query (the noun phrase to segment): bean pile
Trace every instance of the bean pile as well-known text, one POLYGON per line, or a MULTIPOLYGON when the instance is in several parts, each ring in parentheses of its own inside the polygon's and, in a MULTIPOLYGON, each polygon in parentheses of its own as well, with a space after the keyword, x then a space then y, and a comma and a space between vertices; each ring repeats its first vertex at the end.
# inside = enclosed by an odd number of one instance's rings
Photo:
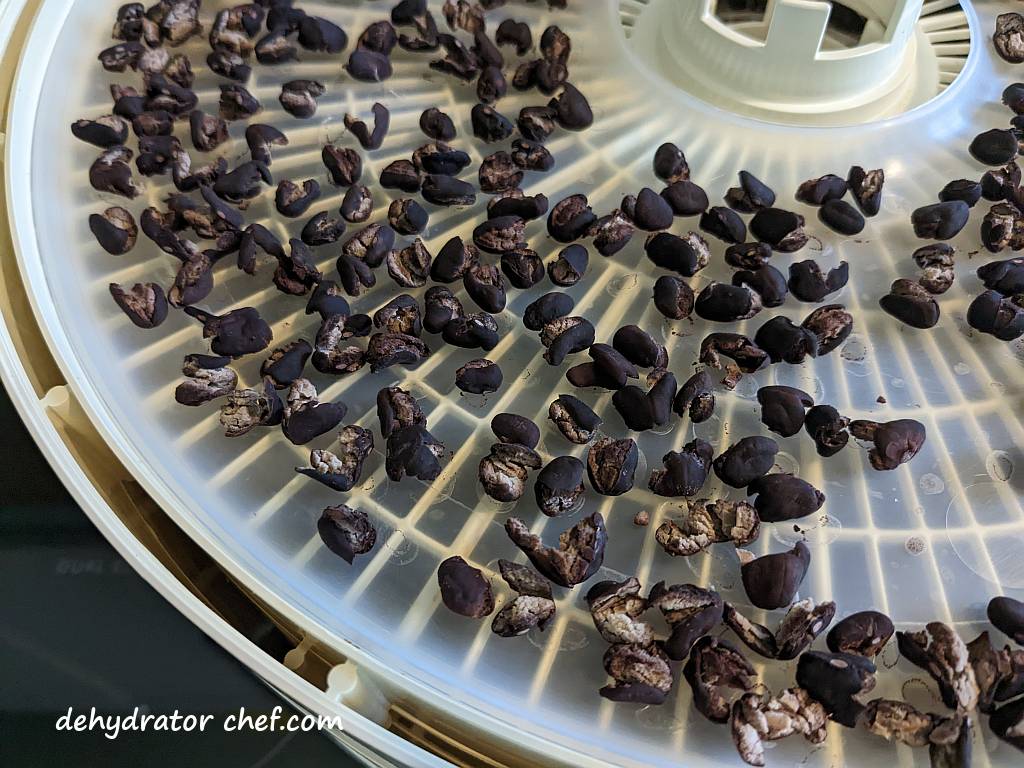
MULTIPOLYGON (((595 120, 584 91, 572 82, 572 39, 556 25, 539 31, 508 17, 489 33, 487 15, 506 0, 443 2, 443 32, 425 0, 403 0, 354 38, 332 21, 307 14, 294 0, 263 0, 222 10, 204 23, 199 0, 123 4, 112 27, 115 44, 98 54, 106 72, 141 74, 141 86, 111 85, 112 114, 75 121, 72 134, 102 151, 88 171, 95 190, 132 199, 143 193, 134 176, 170 177, 177 191, 138 217, 119 205, 91 215, 88 226, 105 252, 120 257, 137 247, 139 231, 180 264, 173 284, 110 285, 111 297, 138 328, 155 329, 177 308, 198 322, 211 352, 187 355, 174 398, 185 407, 220 401, 220 421, 228 438, 278 426, 289 441, 301 447, 337 430, 335 445, 315 448, 299 473, 342 494, 358 486, 377 435, 362 426, 345 425, 346 404, 321 401, 305 365, 331 377, 419 365, 441 343, 487 354, 499 344, 498 316, 513 295, 549 280, 557 290, 586 280, 592 251, 611 259, 642 232, 644 254, 661 274, 652 285, 654 307, 667 319, 723 324, 702 340, 694 371, 677 379, 667 351, 645 328, 628 324, 602 340, 565 291, 547 291, 521 313, 550 366, 565 367, 566 389, 612 391, 611 404, 632 433, 706 421, 716 412, 716 377, 731 391, 745 375, 773 365, 794 365, 835 352, 854 330, 854 316, 841 304, 827 302, 850 280, 847 262, 826 270, 813 259, 796 261, 785 275, 770 263, 774 253, 796 253, 816 239, 766 182, 743 169, 718 206, 693 179, 684 151, 670 142, 653 149, 651 186, 625 196, 616 210, 596 213, 582 191, 556 201, 521 191, 527 174, 545 174, 557 163, 545 143, 557 131, 585 131, 595 120), (433 106, 418 118, 426 142, 409 157, 389 163, 375 182, 400 195, 378 216, 362 160, 387 142, 391 111, 378 102, 368 115, 344 115, 344 126, 359 148, 329 142, 321 150, 326 180, 345 191, 339 211, 315 210, 323 189, 317 179, 281 179, 274 187, 273 154, 290 143, 283 130, 256 120, 264 107, 246 88, 254 66, 283 67, 305 55, 333 56, 354 81, 383 82, 392 76, 396 47, 476 91, 470 118, 475 141, 503 145, 472 169, 451 116, 433 106), (306 300, 306 314, 320 317, 315 335, 271 349, 274 334, 255 306, 216 313, 198 307, 214 290, 215 268, 233 257, 240 271, 256 276, 268 259, 277 291, 306 300), (476 222, 468 241, 454 235, 433 255, 421 239, 435 207, 472 205, 487 194, 486 219, 476 222), (206 66, 223 80, 215 114, 200 109, 190 59, 174 48, 205 32, 210 43, 206 66), (279 217, 304 220, 300 236, 284 243, 264 225, 245 222, 245 209, 271 189, 279 217), (733 280, 709 283, 696 295, 688 282, 711 262, 709 238, 724 242, 733 280), (381 268, 404 292, 369 314, 352 313, 348 300, 373 290, 381 268), (790 297, 813 306, 799 325, 782 315, 765 318, 751 338, 726 327, 782 306, 790 297), (228 142, 232 123, 245 123, 246 158, 195 163, 186 142, 206 156, 228 142), (268 350, 257 382, 243 388, 232 362, 268 350), (538 221, 557 245, 550 259, 527 247, 527 232, 538 221), (510 88, 539 97, 512 117, 497 110, 510 88), (320 272, 316 249, 337 247, 336 276, 320 272), (697 218, 696 232, 671 233, 677 219, 697 218), (449 287, 462 283, 469 307, 449 287)), ((698 711, 713 722, 728 723, 741 758, 753 766, 765 765, 765 742, 796 734, 819 744, 830 721, 929 751, 933 766, 968 766, 977 711, 997 737, 1024 751, 1024 650, 997 649, 986 632, 968 644, 942 622, 898 634, 889 618, 871 610, 834 621, 837 605, 797 596, 812 557, 805 543, 757 557, 747 550, 765 526, 807 518, 826 504, 825 494, 798 476, 774 471, 779 446, 772 437, 748 434, 719 453, 699 438, 665 454, 642 482, 657 496, 684 499, 682 517, 663 521, 652 534, 667 556, 689 557, 722 543, 737 549, 744 593, 755 608, 785 611, 774 627, 756 624, 713 590, 691 584, 655 584, 646 594, 637 578, 593 584, 585 594, 597 631, 609 645, 603 663, 611 681, 599 693, 612 701, 656 705, 666 700, 680 665, 698 711), (933 677, 949 713, 921 712, 903 701, 867 698, 876 680, 875 658, 895 633, 901 655, 933 677), (722 624, 761 658, 798 661, 794 687, 765 692, 744 653, 714 633, 722 624), (700 497, 711 474, 752 501, 700 497), (662 639, 643 616, 654 608, 665 618, 671 633, 662 639), (809 648, 828 627, 825 652, 809 648)), ((982 198, 995 203, 981 225, 981 242, 993 253, 1024 248, 1024 201, 1016 159, 1024 129, 1024 83, 1008 86, 1002 98, 1015 115, 1010 126, 978 134, 967 151, 990 169, 980 181, 954 180, 911 216, 913 231, 927 242, 912 255, 920 278, 899 278, 879 303, 885 311, 912 328, 931 328, 940 318, 938 299, 954 282, 954 250, 950 245, 982 198)), ((601 436, 602 416, 569 391, 548 405, 553 439, 588 447, 585 459, 538 454, 542 428, 524 416, 502 412, 491 421, 495 442, 479 462, 479 484, 497 502, 517 502, 530 491, 543 515, 566 518, 581 510, 586 493, 620 497, 636 484, 640 453, 635 439, 601 436)), ((514 515, 504 524, 509 540, 533 567, 501 559, 498 568, 511 593, 491 622, 494 634, 510 638, 547 625, 557 611, 552 585, 569 590, 597 574, 609 543, 604 518, 596 512, 567 527, 551 547, 514 515)), ((824 459, 858 441, 874 471, 890 471, 914 458, 926 441, 925 426, 909 418, 883 422, 852 419, 795 387, 765 386, 756 393, 765 429, 784 438, 804 433, 824 459)), ((395 385, 376 394, 388 478, 435 481, 448 454, 412 394, 395 385)), ((860 234, 882 206, 885 170, 855 167, 800 183, 793 198, 817 209, 820 225, 846 238, 860 234)), ((1024 259, 1008 259, 978 269, 986 289, 967 311, 970 327, 1008 342, 1024 334, 1024 259)), ((447 609, 474 620, 490 616, 498 604, 486 573, 454 554, 437 569, 439 594, 447 609)), ((376 528, 367 513, 342 504, 325 508, 317 526, 325 547, 349 563, 376 546, 376 528)), ((458 390, 482 396, 503 388, 501 361, 479 356, 453 371, 458 390)), ((325 84, 299 78, 284 83, 278 101, 288 114, 303 121, 316 115, 325 84)), ((1002 596, 989 603, 989 621, 1018 644, 1024 644, 1024 605, 1002 596)), ((993 43, 1007 61, 1024 62, 1024 17, 1001 15, 993 43)))

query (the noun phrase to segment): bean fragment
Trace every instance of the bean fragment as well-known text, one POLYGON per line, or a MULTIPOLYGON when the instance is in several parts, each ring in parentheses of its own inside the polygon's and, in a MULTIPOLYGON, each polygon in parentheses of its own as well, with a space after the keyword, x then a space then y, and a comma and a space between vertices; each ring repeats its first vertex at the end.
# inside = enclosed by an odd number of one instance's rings
POLYGON ((602 565, 607 541, 607 533, 603 517, 595 512, 561 534, 558 548, 544 546, 539 536, 531 533, 523 521, 511 516, 505 523, 506 532, 513 543, 523 551, 537 570, 552 582, 560 586, 571 588, 591 578, 602 565))
POLYGON ((671 451, 662 457, 663 468, 652 471, 648 485, 649 489, 657 495, 665 497, 687 497, 696 495, 704 485, 710 472, 713 458, 713 448, 705 441, 698 438, 684 446, 680 452, 671 451))
POLYGON ((826 638, 827 647, 833 652, 873 658, 881 652, 895 631, 893 623, 886 615, 876 611, 868 610, 849 615, 832 627, 826 638))

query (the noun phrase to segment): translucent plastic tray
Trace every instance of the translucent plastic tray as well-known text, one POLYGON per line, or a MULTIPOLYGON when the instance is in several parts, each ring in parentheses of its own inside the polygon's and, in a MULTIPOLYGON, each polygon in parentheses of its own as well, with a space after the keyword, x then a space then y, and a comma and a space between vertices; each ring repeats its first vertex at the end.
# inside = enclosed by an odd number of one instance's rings
MULTIPOLYGON (((726 728, 713 727, 694 713, 683 681, 663 707, 616 705, 601 699, 603 643, 594 631, 582 597, 585 588, 558 591, 558 616, 546 632, 508 640, 491 635, 488 623, 461 619, 441 606, 434 575, 439 561, 456 552, 486 569, 517 553, 501 527, 510 513, 521 516, 549 541, 573 521, 545 519, 528 497, 513 510, 485 499, 476 482, 476 464, 491 443, 490 416, 508 410, 544 421, 548 403, 570 385, 542 360, 540 342, 514 318, 551 284, 511 293, 500 344, 490 355, 505 371, 505 387, 487 398, 462 396, 453 386, 454 368, 480 354, 427 341, 435 352, 422 367, 332 379, 311 373, 324 398, 346 401, 351 421, 378 431, 373 406, 377 389, 399 382, 419 397, 433 432, 452 450, 443 476, 433 485, 387 481, 379 451, 369 460, 363 483, 346 501, 371 513, 381 533, 376 549, 350 567, 322 547, 314 525, 323 508, 343 498, 292 471, 309 457, 273 429, 230 440, 220 435, 215 406, 189 410, 172 400, 183 355, 207 350, 198 324, 176 311, 158 331, 140 332, 110 302, 108 282, 172 281, 175 264, 144 238, 127 257, 107 256, 88 233, 87 215, 124 201, 95 193, 86 176, 95 153, 69 134, 73 119, 109 112, 108 83, 137 79, 104 73, 94 56, 108 42, 116 1, 47 0, 37 17, 14 92, 7 143, 7 174, 21 264, 38 318, 78 397, 127 466, 180 524, 256 593, 410 695, 423 696, 481 730, 517 734, 525 750, 586 764, 711 766, 738 762, 726 728)), ((916 274, 908 215, 951 179, 981 175, 965 150, 975 132, 1008 122, 998 95, 1016 71, 996 58, 986 40, 1003 3, 985 2, 963 14, 950 2, 925 3, 945 19, 921 30, 935 45, 942 95, 900 118, 853 128, 785 128, 729 115, 689 96, 640 64, 630 41, 646 2, 587 1, 553 15, 543 3, 511 3, 490 16, 526 19, 537 32, 553 18, 573 36, 572 77, 591 98, 597 123, 583 134, 556 133, 549 145, 558 161, 550 174, 527 174, 524 190, 556 199, 583 190, 600 214, 616 207, 624 194, 657 185, 650 168, 654 148, 669 139, 684 147, 697 181, 717 200, 745 168, 774 186, 782 206, 801 211, 824 246, 773 260, 785 272, 791 260, 814 257, 827 267, 844 258, 851 264, 851 284, 835 297, 856 315, 856 332, 841 351, 803 366, 777 365, 743 380, 706 424, 638 437, 642 455, 635 491, 615 500, 588 493, 584 513, 600 509, 608 522, 610 545, 600 579, 636 574, 647 587, 659 580, 713 584, 729 601, 745 606, 735 553, 726 546, 687 560, 668 558, 653 541, 656 527, 679 506, 646 492, 646 475, 666 451, 699 435, 721 449, 743 435, 761 433, 755 391, 769 382, 799 386, 853 418, 915 418, 927 425, 929 440, 914 462, 892 473, 873 472, 857 445, 823 462, 805 435, 780 440, 779 468, 800 473, 829 497, 820 520, 808 523, 813 562, 800 594, 838 601, 840 615, 871 607, 886 611, 903 628, 942 618, 973 638, 993 593, 1024 595, 1021 426, 1022 346, 971 334, 962 316, 979 287, 976 224, 961 238, 957 285, 941 299, 942 321, 927 333, 902 327, 876 307, 892 279, 916 274), (853 163, 887 171, 883 210, 859 238, 842 240, 817 223, 814 211, 791 199, 799 181, 828 172, 844 174, 853 163), (943 25, 961 24, 970 19, 976 45, 943 38, 943 25), (640 508, 652 513, 648 529, 631 523, 640 508)), ((341 122, 345 111, 366 117, 378 99, 392 110, 392 130, 382 150, 365 154, 364 181, 426 141, 416 125, 421 110, 436 105, 456 118, 460 146, 477 162, 493 150, 471 138, 472 87, 424 69, 426 59, 396 50, 396 75, 382 87, 353 84, 342 72, 343 57, 311 56, 284 68, 256 67, 251 89, 267 109, 260 119, 285 129, 292 144, 274 153, 274 180, 319 178, 326 192, 313 211, 341 204, 318 158, 327 139, 354 147, 341 122), (277 101, 280 82, 298 77, 319 78, 329 89, 314 120, 300 122, 284 114, 277 101)), ((569 292, 605 342, 621 324, 637 323, 665 339, 678 378, 688 375, 707 323, 665 323, 649 301, 654 272, 637 237, 612 260, 592 254, 588 277, 569 292)), ((284 297, 271 286, 268 266, 253 279, 224 264, 206 306, 215 311, 253 304, 273 326, 275 346, 316 332, 301 300, 284 297)), ((774 765, 866 765, 895 759, 886 743, 833 727, 826 745, 813 749, 796 738, 778 744, 768 756, 774 765)), ((305 2, 302 7, 343 24, 353 41, 367 23, 386 17, 390 2, 305 2)), ((469 210, 434 209, 425 241, 433 253, 454 233, 467 238, 486 201, 469 210)), ((203 109, 216 111, 216 78, 206 71, 204 40, 189 43, 203 109)), ((1011 765, 1018 756, 986 735, 976 746, 976 765, 1011 765)), ((303 222, 280 223, 269 191, 245 216, 294 235, 303 222)), ((383 273, 376 289, 351 304, 369 313, 400 291, 383 273)), ((606 393, 583 394, 605 418, 607 435, 627 434, 606 393)), ((766 527, 754 551, 780 550, 798 535, 783 525, 766 527)), ((546 427, 540 448, 545 457, 583 452, 546 427)), ((897 695, 912 670, 905 664, 881 676, 879 695, 897 695)), ((170 182, 151 178, 132 210, 160 204, 170 182)), ((529 227, 530 245, 547 258, 558 249, 539 221, 529 227)), ((712 265, 691 282, 695 290, 728 274, 715 242, 712 265)), ((903 693, 925 708, 940 708, 928 685, 907 685, 903 693)), ((767 681, 777 687, 793 678, 793 664, 770 666, 767 681)), ((258 380, 259 354, 237 366, 244 385, 258 380)), ((233 162, 246 151, 236 123, 224 154, 233 162)), ((539 96, 512 94, 498 108, 509 115, 539 96)), ((814 308, 791 300, 777 312, 798 321, 814 308)), ((901 749, 901 764, 926 764, 926 752, 901 749)), ((337 248, 320 248, 321 267, 331 273, 337 248)), ((386 210, 385 193, 373 184, 378 213, 386 210)), ((736 495, 710 483, 704 495, 736 495)), ((675 232, 697 227, 694 218, 676 223, 675 232)), ((766 312, 745 325, 750 333, 770 315, 766 312)))

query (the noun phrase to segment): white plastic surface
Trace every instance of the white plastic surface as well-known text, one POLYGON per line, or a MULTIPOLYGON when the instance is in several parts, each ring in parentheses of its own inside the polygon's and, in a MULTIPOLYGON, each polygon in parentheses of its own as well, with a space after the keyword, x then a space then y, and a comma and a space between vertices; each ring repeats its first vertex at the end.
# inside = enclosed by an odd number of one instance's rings
MULTIPOLYGON (((553 394, 570 388, 541 358, 539 342, 511 317, 550 285, 512 294, 502 342, 491 355, 506 372, 506 388, 485 400, 461 397, 451 384, 454 369, 478 353, 441 348, 422 368, 331 380, 314 375, 324 397, 348 402, 351 420, 377 430, 372 405, 377 389, 402 380, 420 396, 433 430, 455 453, 435 487, 386 481, 379 454, 349 502, 374 516, 381 534, 377 549, 350 568, 324 550, 314 530, 319 511, 340 497, 291 471, 307 457, 274 430, 231 441, 219 435, 215 408, 184 409, 171 398, 183 354, 205 350, 199 326, 176 312, 156 333, 135 330, 108 299, 107 282, 171 281, 172 262, 143 239, 126 258, 103 254, 88 232, 87 215, 115 202, 90 190, 85 173, 94 153, 69 135, 72 119, 106 112, 108 77, 92 58, 106 40, 116 2, 48 0, 36 22, 12 105, 6 168, 21 265, 41 323, 76 394, 113 447, 161 505, 216 558, 264 599, 412 697, 421 696, 486 732, 514 733, 526 751, 575 764, 718 766, 738 762, 725 729, 710 726, 691 710, 685 684, 659 709, 615 705, 598 698, 603 648, 583 607, 582 592, 559 591, 558 616, 546 633, 507 641, 441 607, 434 575, 438 561, 456 552, 484 568, 516 553, 500 527, 510 511, 480 499, 475 464, 491 442, 488 419, 502 410, 542 419, 553 394)), ((979 43, 959 78, 937 100, 895 119, 856 128, 792 129, 737 117, 697 100, 640 65, 622 30, 631 2, 573 4, 556 19, 573 37, 572 77, 590 96, 598 122, 585 134, 556 133, 549 144, 559 163, 549 175, 528 174, 524 191, 557 198, 585 190, 599 213, 616 207, 623 194, 657 183, 649 168, 655 146, 670 138, 686 150, 696 180, 718 199, 744 167, 775 187, 781 205, 803 212, 825 249, 775 258, 778 267, 812 256, 829 267, 841 258, 851 262, 851 284, 835 298, 856 313, 857 333, 840 352, 801 367, 777 366, 746 379, 695 432, 721 448, 744 434, 761 433, 753 394, 764 382, 799 385, 851 417, 920 419, 929 429, 929 442, 913 463, 893 473, 874 473, 857 446, 824 463, 803 436, 782 440, 781 468, 797 472, 828 494, 827 520, 809 533, 814 560, 801 594, 838 601, 841 614, 876 606, 907 627, 940 617, 973 637, 988 597, 1000 591, 1024 595, 1024 520, 1021 509, 1021 348, 966 333, 962 315, 977 288, 976 225, 962 239, 958 284, 941 301, 943 321, 930 333, 901 328, 875 304, 894 277, 915 274, 908 215, 951 179, 981 175, 964 149, 975 132, 1007 122, 998 96, 1015 71, 979 43), (853 163, 887 170, 884 210, 857 239, 843 240, 827 232, 791 194, 801 180, 828 172, 844 173, 853 163)), ((367 156, 366 178, 425 141, 415 124, 422 109, 438 105, 456 117, 460 146, 477 160, 492 150, 471 139, 468 114, 473 92, 399 51, 395 77, 382 88, 351 84, 335 59, 312 57, 287 69, 257 68, 253 89, 292 144, 275 155, 274 177, 326 181, 318 150, 328 136, 352 147, 340 120, 345 111, 365 116, 376 99, 392 108, 392 132, 383 149, 367 156), (283 115, 276 101, 280 81, 296 77, 320 78, 329 88, 316 119, 301 123, 283 115)), ((690 425, 679 422, 671 433, 638 438, 644 457, 634 492, 613 501, 589 494, 584 512, 600 509, 608 521, 611 541, 601 579, 635 573, 646 586, 660 579, 711 584, 742 606, 735 554, 725 548, 686 561, 669 559, 654 543, 654 529, 675 507, 645 492, 646 474, 664 452, 693 437, 690 425), (640 507, 652 511, 651 527, 638 530, 630 522, 640 507)), ((639 237, 611 261, 592 254, 590 275, 571 292, 606 341, 620 324, 634 322, 663 334, 678 376, 689 371, 707 323, 664 324, 649 302, 653 274, 639 237)), ((284 298, 271 287, 266 265, 255 280, 224 266, 208 305, 214 311, 255 304, 274 325, 276 345, 316 331, 300 300, 284 298)), ((770 752, 772 764, 867 765, 895 759, 892 746, 835 728, 822 749, 790 739, 770 752)), ((303 6, 344 24, 353 39, 368 22, 386 16, 387 2, 307 3, 303 6)), ((434 251, 452 234, 469 235, 484 200, 472 211, 433 210, 426 244, 434 251)), ((527 499, 514 510, 550 541, 572 521, 545 519, 527 499)), ((507 6, 493 14, 494 23, 510 13, 540 29, 555 16, 541 4, 507 6)), ((975 765, 1013 765, 1018 756, 979 735, 975 765)), ((984 41, 1002 2, 968 8, 976 40, 984 41)), ((369 313, 399 291, 382 275, 378 287, 352 305, 369 313)), ((777 550, 794 539, 792 529, 767 525, 755 551, 777 550)), ((588 393, 615 436, 626 432, 604 394, 588 393)), ((695 289, 729 275, 716 244, 713 265, 692 281, 695 289)), ((897 695, 910 671, 903 666, 883 675, 879 695, 897 695)), ((215 87, 195 55, 203 108, 215 109, 215 87)), ((158 203, 170 186, 151 179, 133 211, 158 203)), ((581 453, 545 427, 543 454, 581 453)), ((558 249, 534 223, 530 244, 546 257, 558 249)), ((919 684, 905 692, 927 709, 939 706, 919 684)), ((246 214, 274 220, 270 193, 246 214)), ((511 95, 499 108, 510 115, 535 96, 511 95)), ((779 313, 799 320, 813 308, 791 301, 779 313)), ((770 684, 792 678, 792 665, 771 665, 770 684)), ((244 383, 255 382, 259 356, 239 366, 244 383)), ((341 195, 326 185, 321 208, 337 207, 341 195)), ((901 764, 926 764, 927 754, 903 751, 901 764)), ((337 250, 324 248, 321 266, 329 271, 337 250)), ((245 149, 240 140, 225 153, 233 161, 245 149)), ((374 187, 379 212, 388 203, 374 187)), ((747 322, 751 331, 769 315, 747 322)))

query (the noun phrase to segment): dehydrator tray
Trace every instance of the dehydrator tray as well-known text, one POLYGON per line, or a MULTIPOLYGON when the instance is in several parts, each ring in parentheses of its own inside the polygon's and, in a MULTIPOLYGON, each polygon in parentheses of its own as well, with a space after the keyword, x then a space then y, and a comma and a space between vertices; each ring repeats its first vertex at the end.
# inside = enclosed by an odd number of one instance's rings
MULTIPOLYGON (((611 540, 599 579, 636 575, 646 587, 660 580, 712 585, 739 608, 749 609, 731 547, 686 559, 668 558, 654 542, 654 529, 680 505, 646 492, 646 475, 664 453, 699 435, 721 450, 740 435, 761 434, 755 392, 767 383, 797 385, 853 418, 915 418, 927 426, 929 440, 914 461, 891 473, 873 472, 857 447, 823 462, 805 437, 780 439, 779 468, 798 473, 828 495, 820 518, 800 526, 769 525, 753 548, 757 555, 806 538, 814 560, 800 595, 837 601, 840 615, 876 607, 905 629, 938 618, 972 638, 982 627, 985 603, 992 594, 1024 595, 1020 401, 1023 347, 971 333, 963 317, 980 284, 972 272, 982 260, 974 222, 958 239, 957 282, 941 300, 942 320, 932 331, 913 331, 881 312, 877 303, 895 277, 915 274, 909 212, 932 199, 948 180, 981 175, 965 148, 978 131, 1007 123, 999 95, 1016 70, 996 57, 987 38, 1006 2, 927 2, 915 30, 906 102, 846 111, 837 126, 716 107, 714 84, 693 85, 671 53, 672 35, 657 2, 601 0, 554 13, 542 3, 509 3, 488 18, 523 18, 536 31, 555 21, 574 38, 572 74, 594 106, 595 125, 583 133, 558 132, 548 143, 558 162, 550 174, 527 174, 523 190, 556 199, 584 190, 596 212, 611 211, 626 194, 657 183, 650 170, 654 149, 665 140, 684 148, 696 181, 718 199, 745 168, 772 185, 783 206, 804 213, 820 244, 776 263, 814 257, 824 266, 850 262, 851 283, 835 298, 855 314, 856 331, 839 352, 799 366, 776 365, 744 378, 704 425, 677 421, 669 433, 641 435, 637 488, 617 500, 588 493, 583 513, 602 512, 611 540), (847 240, 828 231, 791 194, 802 180, 855 165, 887 171, 883 208, 860 236, 847 240), (652 514, 649 528, 632 525, 641 508, 652 514)), ((110 447, 172 518, 249 590, 406 695, 431 702, 472 727, 520 740, 524 754, 580 765, 719 765, 737 762, 727 729, 711 726, 691 708, 688 687, 680 681, 663 707, 619 706, 598 697, 605 645, 595 633, 581 588, 557 594, 558 613, 546 632, 506 640, 442 607, 434 576, 439 562, 454 553, 493 573, 498 559, 516 555, 501 526, 514 513, 550 542, 569 523, 545 518, 527 497, 513 509, 490 501, 477 486, 476 465, 491 443, 490 416, 506 410, 544 421, 549 401, 569 386, 516 318, 550 285, 512 293, 493 358, 505 370, 505 387, 487 398, 463 396, 453 386, 453 370, 479 354, 428 340, 435 353, 419 368, 331 379, 312 373, 323 398, 348 403, 347 421, 376 431, 374 406, 377 389, 397 383, 415 393, 435 434, 451 451, 441 478, 431 485, 387 480, 378 446, 348 504, 367 511, 379 527, 378 546, 349 567, 321 546, 315 520, 339 496, 293 472, 309 455, 273 429, 230 441, 220 434, 216 408, 185 409, 172 399, 184 354, 207 351, 198 324, 176 311, 156 332, 140 332, 109 301, 108 283, 172 282, 173 261, 144 240, 125 258, 103 253, 88 230, 88 215, 123 201, 92 191, 86 173, 95 154, 67 130, 75 119, 109 111, 108 83, 124 78, 102 72, 94 56, 107 41, 117 2, 43 0, 33 23, 12 94, 6 147, 8 196, 19 263, 38 321, 73 391, 110 447)), ((456 118, 460 146, 478 163, 492 149, 471 138, 472 89, 439 73, 424 74, 423 60, 396 51, 394 77, 379 86, 352 82, 341 69, 344 57, 309 56, 285 68, 257 67, 248 87, 266 107, 261 119, 285 130, 291 145, 274 153, 274 180, 318 178, 326 191, 317 208, 337 208, 343 193, 328 184, 319 149, 328 140, 356 147, 341 120, 346 111, 365 118, 376 100, 392 109, 392 129, 382 149, 364 154, 366 179, 425 142, 416 123, 423 109, 436 105, 456 118), (328 86, 315 119, 297 122, 276 103, 281 82, 300 76, 328 86)), ((569 291, 604 341, 629 322, 661 334, 677 375, 688 371, 709 325, 700 320, 666 323, 649 301, 653 274, 639 238, 611 260, 592 254, 589 276, 569 291)), ((275 345, 316 332, 301 300, 283 297, 265 279, 219 267, 210 310, 256 305, 273 327, 275 345)), ((774 744, 769 764, 858 765, 897 758, 883 741, 831 726, 826 744, 814 748, 795 738, 774 744)), ((353 38, 370 22, 387 17, 389 2, 306 2, 304 8, 341 24, 353 38)), ((470 209, 431 209, 424 241, 433 253, 454 233, 468 237, 486 201, 470 209)), ((875 695, 903 696, 929 710, 939 706, 930 687, 905 663, 881 676, 875 695)), ((201 108, 215 109, 217 78, 204 69, 205 39, 182 47, 195 63, 201 108)), ((979 727, 974 765, 1012 765, 1018 756, 979 727)), ((246 219, 294 236, 302 222, 281 223, 269 191, 246 212, 246 219)), ((604 433, 617 437, 628 434, 604 392, 583 395, 605 418, 604 433)), ((354 311, 371 312, 402 290, 383 278, 374 290, 351 302, 354 311)), ((583 454, 546 427, 539 450, 546 457, 583 454)), ((157 177, 129 207, 136 215, 172 189, 157 177)), ((547 259, 561 248, 533 223, 528 244, 547 259)), ((712 262, 690 285, 729 277, 715 241, 712 262)), ((791 681, 795 663, 764 666, 772 687, 791 681)), ((241 383, 256 383, 260 355, 237 364, 241 383)), ((224 155, 232 162, 246 151, 236 123, 224 155)), ((901 765, 927 764, 927 751, 898 748, 901 765)), ((776 312, 799 322, 812 307, 791 301, 776 312)), ((511 115, 533 98, 513 93, 499 107, 511 115)), ((330 273, 338 251, 318 249, 320 269, 330 273)), ((740 498, 715 481, 701 495, 740 498)), ((388 194, 372 183, 377 211, 386 210, 388 194)), ((697 228, 694 220, 677 220, 672 232, 697 228)), ((738 327, 752 334, 763 317, 738 327)), ((204 19, 220 5, 204 3, 204 19)))

